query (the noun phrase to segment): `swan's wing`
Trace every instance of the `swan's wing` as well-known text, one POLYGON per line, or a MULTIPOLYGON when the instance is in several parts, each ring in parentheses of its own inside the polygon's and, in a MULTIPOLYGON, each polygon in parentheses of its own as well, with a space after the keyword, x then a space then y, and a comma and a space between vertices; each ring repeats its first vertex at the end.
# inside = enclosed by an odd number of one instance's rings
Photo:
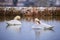
POLYGON ((17 20, 10 20, 12 21, 7 21, 7 24, 10 24, 15 25, 13 24, 18 25, 16 24, 21 24, 21 22, 17 20))
POLYGON ((43 23, 41 23, 42 26, 46 28, 48 28, 53 27, 53 26, 43 23))
POLYGON ((31 27, 34 29, 43 29, 42 25, 41 25, 36 24, 31 27))
POLYGON ((13 23, 16 24, 21 24, 21 22, 17 20, 14 20, 13 23))

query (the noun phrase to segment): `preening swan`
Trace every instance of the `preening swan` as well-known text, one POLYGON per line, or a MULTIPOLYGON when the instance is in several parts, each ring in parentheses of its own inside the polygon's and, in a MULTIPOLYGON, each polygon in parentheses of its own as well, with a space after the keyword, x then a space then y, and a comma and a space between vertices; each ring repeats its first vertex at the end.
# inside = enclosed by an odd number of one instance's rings
POLYGON ((7 21, 7 24, 10 25, 20 25, 22 23, 18 20, 22 17, 18 16, 16 16, 13 20, 7 21))
POLYGON ((37 18, 35 18, 35 22, 36 24, 31 28, 37 29, 35 28, 40 29, 52 29, 53 27, 53 26, 40 22, 41 21, 37 18))

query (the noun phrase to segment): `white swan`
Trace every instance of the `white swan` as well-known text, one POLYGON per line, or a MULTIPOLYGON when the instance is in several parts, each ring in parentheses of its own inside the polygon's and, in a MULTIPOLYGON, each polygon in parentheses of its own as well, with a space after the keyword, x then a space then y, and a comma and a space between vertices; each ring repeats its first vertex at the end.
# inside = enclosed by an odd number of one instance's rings
POLYGON ((35 26, 34 26, 31 28, 38 29, 50 29, 50 31, 53 27, 53 26, 40 22, 38 18, 35 18, 35 24, 36 22, 35 26))
POLYGON ((20 25, 21 23, 22 22, 18 21, 21 17, 20 16, 16 16, 14 19, 6 22, 8 25, 20 25))

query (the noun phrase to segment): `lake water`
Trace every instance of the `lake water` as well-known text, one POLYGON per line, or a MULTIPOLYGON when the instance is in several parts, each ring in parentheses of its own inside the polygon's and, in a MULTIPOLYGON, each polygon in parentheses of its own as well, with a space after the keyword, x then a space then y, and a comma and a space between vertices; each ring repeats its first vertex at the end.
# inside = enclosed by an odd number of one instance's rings
MULTIPOLYGON (((14 28, 16 27, 11 27, 7 26, 6 21, 12 20, 14 18, 12 16, 8 17, 4 17, 0 16, 0 40, 60 40, 60 17, 58 16, 52 17, 48 16, 44 17, 38 17, 40 20, 41 21, 47 24, 54 26, 53 30, 33 30, 32 27, 35 23, 34 22, 34 18, 36 17, 22 17, 20 21, 21 21, 22 25, 19 25, 22 27, 19 29, 14 28)), ((18 26, 17 25, 17 27, 18 27, 18 26)))

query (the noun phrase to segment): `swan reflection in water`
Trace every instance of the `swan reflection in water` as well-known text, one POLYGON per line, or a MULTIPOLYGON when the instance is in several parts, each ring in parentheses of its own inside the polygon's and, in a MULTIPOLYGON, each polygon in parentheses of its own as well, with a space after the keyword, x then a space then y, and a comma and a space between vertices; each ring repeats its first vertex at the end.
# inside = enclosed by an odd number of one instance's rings
POLYGON ((16 31, 17 32, 21 31, 21 25, 9 25, 5 28, 7 28, 7 30, 16 31))
POLYGON ((43 29, 45 30, 39 29, 33 29, 33 30, 35 33, 35 40, 40 40, 41 35, 40 37, 41 33, 47 32, 46 31, 48 32, 51 31, 51 32, 55 32, 52 28, 51 30, 49 29, 43 29))
POLYGON ((40 38, 41 30, 34 30, 35 34, 35 40, 40 40, 40 38))

